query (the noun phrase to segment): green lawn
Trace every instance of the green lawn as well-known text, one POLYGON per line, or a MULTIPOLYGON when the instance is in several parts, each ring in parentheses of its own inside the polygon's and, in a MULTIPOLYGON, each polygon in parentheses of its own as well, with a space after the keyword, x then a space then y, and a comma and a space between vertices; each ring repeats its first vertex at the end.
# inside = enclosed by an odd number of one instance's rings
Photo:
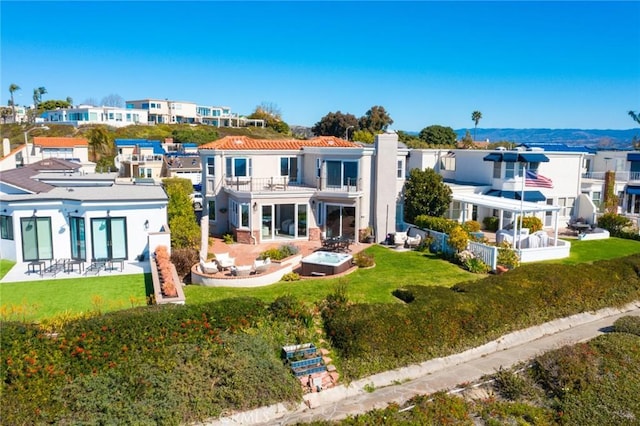
MULTIPOLYGON (((291 294, 307 302, 319 301, 332 292, 338 280, 346 282, 349 299, 356 302, 379 303, 395 303, 399 301, 390 294, 395 289, 409 284, 449 286, 459 282, 482 278, 482 276, 471 274, 448 262, 427 253, 412 252, 397 252, 381 246, 373 246, 367 250, 374 255, 376 263, 375 268, 358 270, 342 278, 309 279, 293 282, 283 282, 264 287, 239 289, 190 286, 185 287, 187 302, 195 304, 237 296, 253 296, 269 302, 281 295, 291 294)), ((150 274, 142 275, 124 275, 105 277, 43 280, 0 284, 0 318, 36 321, 65 312, 74 313, 97 311, 105 312, 144 305, 151 286, 150 274)), ((553 262, 571 264, 621 257, 640 252, 640 242, 615 238, 605 240, 587 241, 572 240, 571 257, 553 262)), ((0 260, 0 278, 12 266, 12 262, 0 260)))
POLYGON ((105 277, 57 279, 24 282, 4 283, 0 284, 0 318, 6 320, 37 321, 65 312, 75 314, 94 311, 104 312, 124 309, 132 307, 145 305, 148 285, 152 287, 150 274, 136 274, 105 277))
POLYGON ((570 256, 568 258, 551 261, 552 263, 573 264, 591 262, 601 260, 623 257, 633 254, 640 253, 640 241, 616 238, 610 238, 602 240, 570 240, 571 244, 570 256))
POLYGON ((199 286, 189 286, 184 290, 188 303, 198 303, 222 299, 235 296, 253 296, 269 302, 282 295, 291 294, 307 302, 319 301, 333 291, 337 282, 342 281, 346 282, 349 299, 353 301, 373 303, 389 303, 398 302, 398 299, 391 295, 392 290, 409 284, 450 286, 456 283, 481 278, 481 276, 472 274, 446 261, 439 259, 432 254, 413 251, 399 252, 380 246, 373 246, 367 250, 374 255, 376 266, 370 269, 360 269, 348 275, 338 278, 307 279, 293 282, 283 282, 268 286, 257 288, 232 289, 226 288, 211 288, 199 286))

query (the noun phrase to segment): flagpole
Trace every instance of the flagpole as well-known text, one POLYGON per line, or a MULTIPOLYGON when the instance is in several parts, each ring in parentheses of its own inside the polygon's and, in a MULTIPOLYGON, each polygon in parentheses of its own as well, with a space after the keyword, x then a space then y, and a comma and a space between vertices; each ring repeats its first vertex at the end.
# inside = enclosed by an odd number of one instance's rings
POLYGON ((519 244, 519 249, 522 249, 521 245, 522 237, 522 233, 524 213, 524 201, 525 193, 526 171, 526 162, 522 162, 523 170, 522 178, 521 197, 521 205, 520 214, 521 216, 520 221, 519 240, 518 238, 519 244))

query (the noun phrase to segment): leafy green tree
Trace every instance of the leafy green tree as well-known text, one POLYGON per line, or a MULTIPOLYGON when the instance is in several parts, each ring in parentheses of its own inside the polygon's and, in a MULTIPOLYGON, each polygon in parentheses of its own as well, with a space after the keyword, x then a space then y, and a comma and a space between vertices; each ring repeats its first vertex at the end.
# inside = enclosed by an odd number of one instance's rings
POLYGON ((45 111, 54 110, 58 108, 69 108, 72 106, 68 101, 64 100, 48 100, 40 103, 38 107, 39 112, 40 111, 45 111))
POLYGON ((104 126, 98 126, 90 129, 86 135, 88 142, 93 154, 93 161, 96 162, 103 156, 113 155, 113 134, 104 126))
POLYGON ((449 207, 452 199, 452 191, 443 181, 441 176, 431 168, 421 170, 416 168, 411 170, 404 187, 404 207, 405 221, 413 224, 416 217, 422 215, 438 217, 443 215, 449 207))
POLYGON ((34 108, 31 115, 31 119, 35 122, 35 118, 37 117, 39 109, 39 106, 42 100, 42 96, 47 93, 47 91, 45 87, 37 87, 39 88, 35 88, 33 92, 33 96, 34 108))
POLYGON ((462 140, 462 145, 464 149, 472 149, 475 147, 474 142, 469 131, 467 130, 463 139, 462 140))
POLYGON ((12 83, 9 87, 10 95, 11 99, 10 100, 12 109, 13 121, 15 124, 16 120, 15 105, 14 96, 14 92, 21 89, 17 84, 12 83))
POLYGON ((276 104, 263 102, 255 108, 254 112, 247 117, 251 119, 260 119, 264 120, 266 126, 280 133, 286 134, 290 134, 290 128, 288 124, 281 119, 281 113, 276 104))
POLYGON ((430 147, 435 147, 439 146, 452 147, 456 145, 457 136, 452 128, 438 125, 432 125, 422 129, 419 134, 419 138, 423 141, 430 147))
POLYGON ((474 141, 477 140, 476 137, 476 132, 479 121, 482 119, 482 113, 479 111, 473 111, 471 117, 474 122, 475 125, 474 130, 474 141))
POLYGON ((171 239, 172 247, 179 248, 198 248, 200 241, 200 229, 197 224, 195 218, 195 214, 189 197, 193 190, 193 186, 191 181, 187 179, 177 178, 168 178, 163 180, 163 186, 169 198, 167 210, 169 226, 171 233, 171 239))
POLYGON ((405 144, 410 148, 415 148, 417 149, 422 148, 426 148, 427 146, 418 136, 410 134, 404 131, 399 130, 397 133, 399 141, 405 144))
POLYGON ((7 118, 12 116, 13 112, 11 108, 7 107, 0 107, 0 117, 2 118, 3 122, 3 124, 7 124, 6 123, 7 118))
POLYGON ((331 112, 321 118, 321 120, 314 125, 311 130, 317 136, 333 136, 341 138, 345 138, 347 127, 358 128, 358 119, 352 114, 345 114, 339 111, 335 112, 331 112))
POLYGON ((354 141, 372 144, 374 141, 374 134, 366 130, 358 130, 356 131, 355 131, 350 139, 354 141))
POLYGON ((379 133, 387 129, 393 122, 393 121, 383 106, 372 106, 359 120, 359 125, 360 129, 368 131, 373 134, 379 133))

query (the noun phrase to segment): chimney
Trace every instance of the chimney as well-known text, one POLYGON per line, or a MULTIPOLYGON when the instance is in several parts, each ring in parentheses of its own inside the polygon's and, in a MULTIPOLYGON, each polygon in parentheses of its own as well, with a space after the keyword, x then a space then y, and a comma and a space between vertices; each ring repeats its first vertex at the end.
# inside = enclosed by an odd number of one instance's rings
POLYGON ((2 156, 5 157, 8 155, 11 149, 10 144, 10 140, 7 138, 3 138, 2 147, 2 156))

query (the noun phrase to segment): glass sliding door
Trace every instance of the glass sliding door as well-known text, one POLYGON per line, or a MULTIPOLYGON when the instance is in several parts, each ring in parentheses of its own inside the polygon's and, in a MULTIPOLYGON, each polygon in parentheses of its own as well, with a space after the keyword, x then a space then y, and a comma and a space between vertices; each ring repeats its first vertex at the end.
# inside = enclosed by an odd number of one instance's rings
POLYGON ((262 209, 261 214, 262 214, 261 223, 261 235, 262 239, 270 239, 274 237, 274 230, 273 209, 273 205, 262 205, 262 209))
POLYGON ((355 238, 355 207, 349 206, 334 205, 328 204, 326 207, 326 233, 327 237, 347 237, 353 239, 355 238))
POLYGON ((85 229, 85 225, 84 218, 78 217, 70 217, 69 222, 70 220, 71 248, 71 258, 75 260, 86 260, 86 248, 85 229))
POLYGON ((48 260, 53 259, 53 249, 51 225, 51 219, 48 217, 30 217, 21 219, 22 245, 23 261, 48 260))
POLYGON ((92 247, 93 259, 127 259, 126 218, 108 218, 99 218, 91 219, 92 247))

